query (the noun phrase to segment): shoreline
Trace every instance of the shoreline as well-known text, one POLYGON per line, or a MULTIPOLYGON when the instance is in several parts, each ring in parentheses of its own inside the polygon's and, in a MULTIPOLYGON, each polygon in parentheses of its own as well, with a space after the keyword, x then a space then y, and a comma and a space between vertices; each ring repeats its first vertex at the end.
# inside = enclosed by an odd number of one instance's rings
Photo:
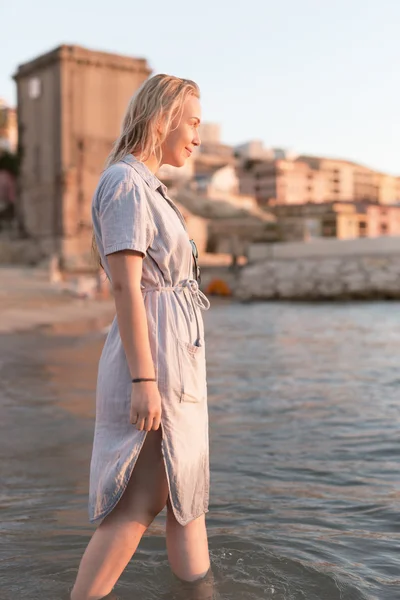
MULTIPOLYGON (((78 276, 74 279, 65 281, 58 279, 52 281, 48 269, 35 267, 10 266, 0 265, 0 334, 34 331, 64 335, 76 335, 88 332, 105 330, 111 323, 116 314, 114 301, 107 285, 103 285, 100 294, 96 290, 99 281, 94 277, 86 276, 78 276)), ((206 280, 225 273, 224 267, 205 266, 206 280)), ((238 302, 232 294, 227 298, 213 296, 210 303, 238 302)))
POLYGON ((115 308, 113 299, 96 297, 90 294, 89 289, 85 292, 69 288, 60 282, 51 282, 47 270, 29 267, 8 267, 0 266, 0 334, 23 332, 34 330, 71 333, 75 330, 94 330, 103 328, 112 321, 115 315, 115 308))
MULTIPOLYGON (((73 281, 51 281, 48 269, 35 267, 0 266, 0 334, 21 333, 31 331, 64 335, 78 335, 95 331, 106 331, 116 314, 114 301, 107 289, 100 294, 95 291, 95 279, 83 276, 73 281)), ((226 296, 208 294, 212 306, 228 303, 235 303, 245 305, 255 303, 334 304, 381 302, 399 302, 400 298, 377 293, 368 294, 355 292, 339 295, 328 295, 294 294, 288 297, 283 294, 263 294, 263 290, 256 290, 251 294, 243 293, 243 278, 240 282, 237 275, 228 270, 226 266, 205 266, 202 271, 205 285, 201 288, 206 292, 207 284, 214 279, 226 280, 232 291, 232 295, 226 296)), ((256 278, 260 280, 260 272, 256 278)))

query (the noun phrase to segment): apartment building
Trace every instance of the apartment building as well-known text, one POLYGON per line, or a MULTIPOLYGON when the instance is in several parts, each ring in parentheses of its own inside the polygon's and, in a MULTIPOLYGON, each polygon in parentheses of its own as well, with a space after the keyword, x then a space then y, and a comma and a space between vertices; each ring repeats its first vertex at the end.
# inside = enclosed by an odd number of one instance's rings
POLYGON ((249 158, 239 158, 238 169, 240 180, 240 189, 242 193, 254 194, 260 206, 282 205, 344 201, 379 202, 383 204, 394 204, 400 201, 400 178, 380 173, 368 168, 349 161, 302 155, 295 158, 286 157, 273 159, 249 158))
POLYGON ((316 204, 317 203, 282 205, 277 205, 271 208, 271 212, 276 216, 281 241, 287 241, 307 240, 323 237, 334 237, 340 239, 350 239, 362 237, 400 236, 400 206, 361 202, 328 202, 316 204))

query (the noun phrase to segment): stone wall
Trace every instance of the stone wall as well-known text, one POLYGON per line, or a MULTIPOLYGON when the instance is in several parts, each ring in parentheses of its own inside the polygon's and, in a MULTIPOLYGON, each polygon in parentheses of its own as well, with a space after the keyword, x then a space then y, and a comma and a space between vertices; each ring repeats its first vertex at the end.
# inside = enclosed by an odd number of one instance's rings
POLYGON ((253 245, 249 252, 249 265, 243 268, 234 295, 243 300, 272 299, 315 300, 380 299, 400 299, 400 237, 384 238, 345 240, 321 240, 310 242, 287 244, 253 245))

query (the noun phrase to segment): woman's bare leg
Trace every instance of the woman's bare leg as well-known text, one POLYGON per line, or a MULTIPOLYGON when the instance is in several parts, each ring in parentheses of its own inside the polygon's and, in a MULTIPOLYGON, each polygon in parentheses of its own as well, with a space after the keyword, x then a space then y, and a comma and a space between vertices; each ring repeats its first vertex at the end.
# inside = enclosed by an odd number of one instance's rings
POLYGON ((169 500, 167 506, 167 519, 166 532, 168 556, 171 568, 175 575, 183 581, 192 582, 202 578, 207 574, 210 568, 210 564, 207 535, 205 521, 205 515, 201 516, 183 527, 176 520, 169 500))
POLYGON ((95 532, 82 558, 74 588, 71 593, 71 600, 98 600, 109 594, 134 553, 143 534, 159 512, 164 508, 168 497, 168 489, 161 449, 161 430, 148 432, 144 444, 125 492, 113 511, 104 519, 95 532))

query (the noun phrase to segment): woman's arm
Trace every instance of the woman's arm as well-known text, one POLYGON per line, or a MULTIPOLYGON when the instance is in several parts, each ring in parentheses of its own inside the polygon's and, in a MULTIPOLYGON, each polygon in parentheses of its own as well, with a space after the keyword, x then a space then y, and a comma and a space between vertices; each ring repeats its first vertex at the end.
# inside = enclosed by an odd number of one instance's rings
MULTIPOLYGON (((129 250, 124 250, 107 255, 110 270, 120 335, 126 356, 132 379, 137 378, 155 378, 155 372, 150 345, 147 318, 140 284, 141 280, 143 256, 140 252, 129 250)), ((131 422, 136 424, 137 429, 149 431, 158 429, 161 417, 161 399, 156 382, 133 383, 131 407, 131 422)))

